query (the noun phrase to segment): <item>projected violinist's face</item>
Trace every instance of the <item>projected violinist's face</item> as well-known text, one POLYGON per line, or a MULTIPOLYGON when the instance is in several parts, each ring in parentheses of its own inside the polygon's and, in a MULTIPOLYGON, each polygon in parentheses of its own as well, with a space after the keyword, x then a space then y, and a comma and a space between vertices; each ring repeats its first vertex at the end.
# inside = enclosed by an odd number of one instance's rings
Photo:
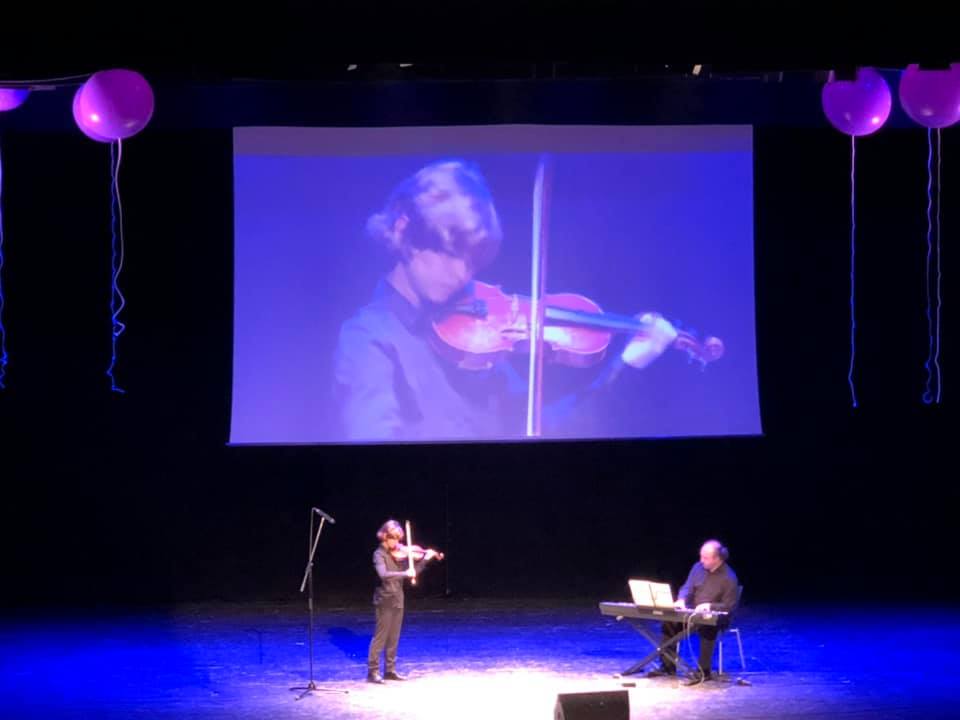
POLYGON ((436 304, 443 304, 465 287, 472 278, 472 271, 465 259, 441 251, 414 248, 406 265, 407 273, 411 287, 421 301, 436 304))
POLYGON ((398 547, 399 543, 399 538, 394 535, 387 535, 384 540, 384 545, 388 551, 393 551, 398 547))
POLYGON ((476 248, 499 243, 499 239, 494 240, 477 209, 475 199, 468 195, 448 190, 424 193, 417 201, 419 215, 414 223, 407 214, 399 215, 393 225, 392 232, 400 260, 389 279, 400 292, 414 305, 431 304, 442 305, 462 290, 473 278, 475 267, 468 248, 476 248))

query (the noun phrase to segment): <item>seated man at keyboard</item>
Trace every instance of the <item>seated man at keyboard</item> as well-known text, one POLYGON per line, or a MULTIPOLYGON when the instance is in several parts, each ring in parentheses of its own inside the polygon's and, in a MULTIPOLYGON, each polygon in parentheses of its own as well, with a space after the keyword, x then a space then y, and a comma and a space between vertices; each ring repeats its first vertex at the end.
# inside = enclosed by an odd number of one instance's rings
MULTIPOLYGON (((675 607, 679 609, 693 608, 696 612, 732 612, 737 602, 738 590, 738 580, 733 570, 727 562, 729 551, 718 540, 707 540, 700 549, 700 559, 692 567, 684 584, 678 592, 675 607)), ((714 626, 698 626, 697 630, 700 640, 700 648, 698 664, 700 673, 695 673, 687 684, 695 684, 711 679, 711 669, 712 657, 718 634, 722 627, 714 626)), ((661 654, 661 666, 647 673, 647 677, 676 674, 676 667, 670 658, 661 654)), ((664 623, 663 628, 664 641, 682 630, 679 623, 664 623)))

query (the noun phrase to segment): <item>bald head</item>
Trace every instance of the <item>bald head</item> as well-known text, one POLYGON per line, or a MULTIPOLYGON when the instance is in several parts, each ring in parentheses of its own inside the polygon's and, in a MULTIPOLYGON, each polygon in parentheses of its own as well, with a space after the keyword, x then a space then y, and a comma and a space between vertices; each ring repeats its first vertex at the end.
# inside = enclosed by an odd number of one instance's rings
POLYGON ((721 566, 726 559, 726 549, 719 541, 711 539, 705 542, 700 549, 700 561, 705 570, 712 572, 721 566))

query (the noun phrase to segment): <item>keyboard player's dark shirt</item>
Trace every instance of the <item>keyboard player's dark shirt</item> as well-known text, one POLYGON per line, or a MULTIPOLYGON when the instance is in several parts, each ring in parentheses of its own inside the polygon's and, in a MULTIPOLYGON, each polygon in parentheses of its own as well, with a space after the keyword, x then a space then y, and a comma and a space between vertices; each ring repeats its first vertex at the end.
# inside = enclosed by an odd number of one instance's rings
POLYGON ((736 575, 731 567, 726 562, 712 572, 706 571, 699 561, 692 566, 686 581, 679 591, 677 598, 685 601, 687 607, 693 608, 702 603, 710 603, 710 610, 721 612, 730 612, 735 609, 738 592, 738 581, 736 575))

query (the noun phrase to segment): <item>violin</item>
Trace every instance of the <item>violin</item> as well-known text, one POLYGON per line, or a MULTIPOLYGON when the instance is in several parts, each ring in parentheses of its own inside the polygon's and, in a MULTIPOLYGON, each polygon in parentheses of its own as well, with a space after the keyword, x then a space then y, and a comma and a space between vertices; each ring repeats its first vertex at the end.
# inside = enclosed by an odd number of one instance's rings
MULTIPOLYGON (((489 368, 499 353, 529 350, 531 319, 531 302, 529 297, 505 293, 497 286, 474 280, 472 297, 461 298, 440 310, 432 323, 436 336, 442 343, 441 350, 464 369, 480 370, 489 368)), ((551 362, 573 367, 590 367, 601 361, 615 333, 641 334, 651 325, 635 317, 604 312, 596 302, 582 295, 573 293, 552 293, 543 295, 544 311, 543 345, 551 362)), ((698 362, 702 368, 724 355, 724 343, 717 337, 707 337, 702 342, 692 333, 678 329, 678 335, 672 344, 673 348, 687 353, 689 361, 698 362)))
POLYGON ((416 568, 414 566, 415 560, 419 560, 424 558, 428 552, 432 551, 439 560, 443 560, 443 554, 431 549, 425 549, 412 543, 412 533, 411 524, 408 519, 405 524, 406 530, 406 536, 410 544, 406 545, 398 545, 391 553, 395 560, 399 561, 406 559, 408 563, 408 570, 410 574, 412 586, 417 584, 416 568))
MULTIPOLYGON (((424 548, 418 545, 398 545, 391 553, 392 557, 398 562, 407 560, 412 557, 413 561, 418 561, 424 558, 429 548, 424 548)), ((444 560, 444 554, 433 549, 436 559, 440 560, 444 560)))

